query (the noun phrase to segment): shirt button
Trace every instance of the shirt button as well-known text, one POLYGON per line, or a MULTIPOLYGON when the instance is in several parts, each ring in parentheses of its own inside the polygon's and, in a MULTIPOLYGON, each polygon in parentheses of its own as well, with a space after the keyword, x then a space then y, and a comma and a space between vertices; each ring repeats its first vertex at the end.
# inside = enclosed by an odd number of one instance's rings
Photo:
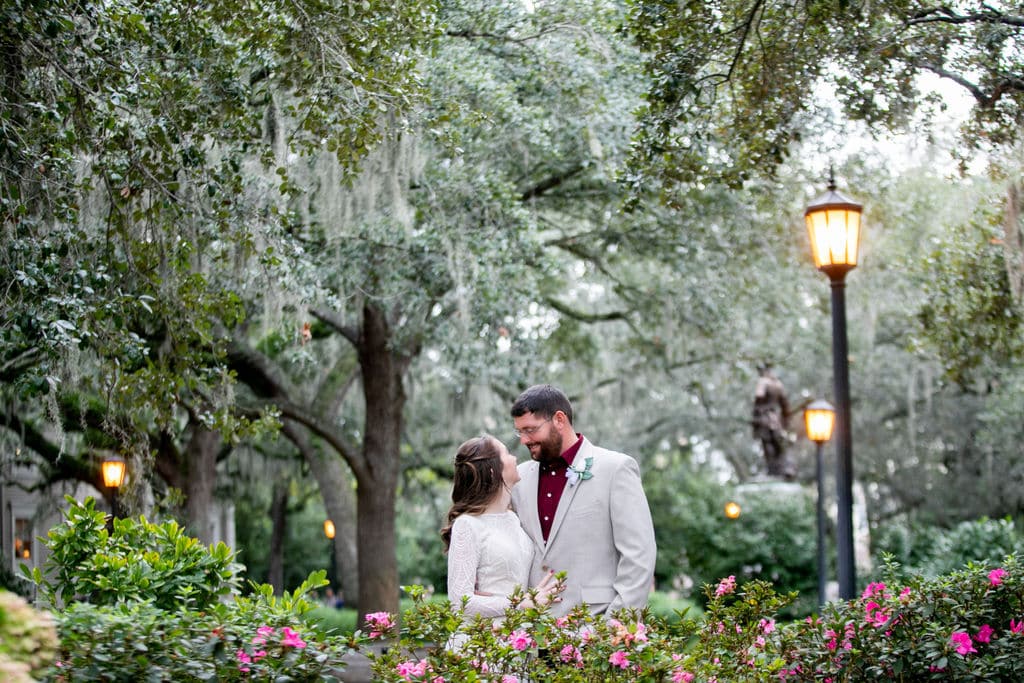
POLYGON ((547 497, 550 498, 552 497, 552 494, 551 493, 547 493, 547 497))
POLYGON ((544 517, 544 521, 548 521, 550 517, 546 516, 544 517))

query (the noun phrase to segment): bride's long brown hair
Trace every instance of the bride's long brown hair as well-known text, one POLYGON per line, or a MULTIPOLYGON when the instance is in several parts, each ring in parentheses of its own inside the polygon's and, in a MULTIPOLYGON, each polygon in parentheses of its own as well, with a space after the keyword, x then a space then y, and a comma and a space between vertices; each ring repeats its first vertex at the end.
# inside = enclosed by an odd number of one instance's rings
POLYGON ((452 497, 453 503, 447 514, 447 522, 440 532, 446 553, 450 544, 452 526, 457 516, 482 512, 492 500, 504 483, 501 456, 497 439, 491 435, 485 434, 466 441, 460 445, 455 456, 452 497))

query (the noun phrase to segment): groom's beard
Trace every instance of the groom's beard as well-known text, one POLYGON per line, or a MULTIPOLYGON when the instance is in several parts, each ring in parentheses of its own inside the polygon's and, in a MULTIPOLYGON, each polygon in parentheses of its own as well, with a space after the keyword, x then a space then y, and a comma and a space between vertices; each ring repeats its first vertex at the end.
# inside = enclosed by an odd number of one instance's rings
POLYGON ((537 442, 538 449, 535 451, 531 448, 531 458, 536 461, 543 463, 547 463, 556 461, 561 457, 562 449, 562 441, 560 435, 553 431, 546 440, 537 442))

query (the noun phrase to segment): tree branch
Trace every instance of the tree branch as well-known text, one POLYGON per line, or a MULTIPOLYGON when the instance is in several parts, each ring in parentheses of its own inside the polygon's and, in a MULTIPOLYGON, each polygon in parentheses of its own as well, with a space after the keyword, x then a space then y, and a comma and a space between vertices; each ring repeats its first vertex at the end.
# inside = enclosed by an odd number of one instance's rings
POLYGON ((959 25, 977 23, 999 24, 1018 27, 1024 27, 1024 17, 1005 14, 992 8, 985 12, 973 12, 965 14, 954 14, 952 9, 945 7, 938 7, 920 11, 907 20, 906 25, 911 26, 934 23, 938 23, 959 25))
POLYGON ((523 191, 520 196, 521 201, 527 201, 541 196, 547 192, 561 185, 566 181, 582 172, 587 167, 583 162, 576 162, 573 166, 560 173, 550 176, 531 187, 523 191))
POLYGON ((354 346, 358 346, 359 340, 359 334, 358 330, 345 322, 336 312, 321 308, 310 309, 310 313, 315 317, 336 331, 349 341, 354 346))
POLYGON ((568 305, 557 300, 551 297, 545 297, 544 301, 547 305, 563 315, 585 323, 591 323, 621 320, 628 320, 628 312, 620 311, 614 311, 602 313, 588 313, 572 308, 568 305))
POLYGON ((354 472, 366 467, 361 453, 349 443, 341 433, 328 424, 329 420, 315 414, 292 400, 290 388, 283 378, 279 377, 276 369, 264 355, 236 340, 229 345, 228 354, 229 365, 237 373, 238 379, 248 386, 260 398, 266 399, 279 409, 282 415, 304 426, 330 444, 349 464, 354 472))

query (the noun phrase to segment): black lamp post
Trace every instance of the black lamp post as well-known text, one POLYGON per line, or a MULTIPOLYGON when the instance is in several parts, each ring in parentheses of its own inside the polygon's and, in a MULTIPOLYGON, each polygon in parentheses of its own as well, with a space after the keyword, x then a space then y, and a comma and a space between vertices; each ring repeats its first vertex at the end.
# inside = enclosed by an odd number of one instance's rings
POLYGON ((831 437, 834 425, 835 411, 831 404, 823 400, 815 400, 806 407, 804 413, 806 431, 809 439, 816 444, 817 520, 817 547, 818 589, 819 605, 823 605, 826 601, 827 564, 825 554, 825 527, 823 469, 823 446, 831 437))
POLYGON ((325 536, 330 541, 329 548, 329 557, 328 580, 333 583, 335 580, 336 568, 335 545, 336 528, 332 520, 326 519, 323 524, 323 528, 325 536))
POLYGON ((836 485, 837 489, 837 546, 839 594, 842 599, 855 598, 855 579, 852 508, 852 485, 853 479, 848 360, 844 282, 846 273, 856 266, 860 237, 862 206, 837 192, 834 178, 830 177, 829 191, 812 202, 805 211, 805 218, 816 267, 830 277, 832 292, 833 363, 835 399, 837 403, 836 421, 837 451, 836 485))

